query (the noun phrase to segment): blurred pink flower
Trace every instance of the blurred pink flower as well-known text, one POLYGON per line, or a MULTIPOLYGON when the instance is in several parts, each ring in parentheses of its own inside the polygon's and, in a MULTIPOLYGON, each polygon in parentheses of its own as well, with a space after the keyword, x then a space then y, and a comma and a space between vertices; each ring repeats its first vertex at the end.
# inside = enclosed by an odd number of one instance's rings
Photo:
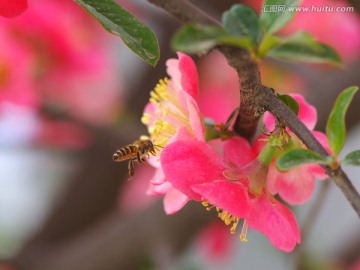
MULTIPOLYGON (((164 147, 169 143, 189 136, 204 141, 204 129, 199 109, 197 104, 198 96, 198 76, 195 64, 190 57, 182 53, 178 53, 178 59, 171 59, 167 61, 167 71, 171 78, 162 80, 159 83, 151 93, 150 101, 145 108, 142 121, 147 127, 152 140, 154 144, 159 146, 164 147)), ((149 161, 158 170, 152 180, 147 193, 150 195, 159 195, 166 194, 164 198, 164 206, 166 214, 172 214, 179 210, 187 203, 188 199, 184 194, 173 188, 164 175, 157 157, 155 157, 149 161)))
POLYGON ((348 269, 349 270, 360 270, 360 260, 359 258, 356 260, 355 261, 348 269))
POLYGON ((264 234, 276 248, 287 252, 292 251, 296 244, 300 242, 300 232, 292 212, 266 192, 266 182, 267 166, 260 163, 257 159, 250 161, 255 154, 246 140, 239 137, 232 137, 224 143, 224 155, 222 159, 217 152, 204 142, 192 139, 186 140, 179 140, 168 145, 161 154, 161 164, 166 178, 176 188, 185 194, 190 199, 203 202, 204 206, 216 207, 220 218, 228 225, 232 224, 231 230, 233 234, 240 219, 244 219, 242 231, 240 237, 242 241, 247 241, 246 237, 248 225, 264 234), (239 175, 239 170, 244 170, 239 175))
MULTIPOLYGON (((0 107, 2 102, 9 102, 38 109, 45 105, 48 108, 58 109, 76 119, 98 125, 108 124, 114 122, 118 116, 121 108, 122 91, 119 73, 112 54, 113 50, 110 46, 111 37, 96 21, 79 6, 72 1, 62 1, 58 0, 48 1, 33 0, 27 12, 22 16, 10 20, 0 19, 1 26, 0 33, 0 107)), ((86 131, 78 132, 70 124, 55 123, 51 125, 47 120, 42 127, 44 134, 40 134, 39 139, 45 139, 44 143, 50 143, 52 138, 54 144, 70 142, 70 138, 74 136, 73 142, 80 141, 78 136, 86 131), (67 139, 63 139, 67 129, 67 139), (52 127, 55 131, 49 131, 52 127)), ((90 142, 85 137, 83 142, 90 142)))
POLYGON ((218 221, 214 221, 209 224, 203 228, 201 230, 196 236, 195 243, 199 252, 204 256, 206 261, 210 262, 225 261, 233 250, 231 247, 232 245, 232 239, 231 234, 229 234, 227 226, 223 223, 218 221))
POLYGON ((310 7, 311 10, 314 6, 314 11, 298 12, 294 19, 283 31, 283 33, 289 34, 299 30, 308 32, 314 35, 318 41, 323 42, 335 48, 339 53, 342 58, 348 61, 354 61, 359 57, 360 47, 360 20, 355 11, 347 12, 336 11, 337 6, 343 8, 350 7, 347 1, 341 0, 336 1, 328 0, 303 0, 301 5, 305 7, 310 7), (333 11, 322 11, 323 12, 316 11, 316 8, 321 11, 324 6, 329 10, 334 9, 333 11))
POLYGON ((34 56, 29 49, 23 47, 15 40, 11 36, 6 30, 5 28, 0 28, 0 103, 0 107, 5 103, 10 102, 14 104, 26 107, 35 108, 39 105, 39 99, 30 71, 34 62, 34 56))
MULTIPOLYGON (((270 165, 267 181, 268 181, 268 188, 271 193, 274 194, 278 193, 285 201, 291 204, 302 204, 309 200, 314 191, 316 178, 322 180, 328 178, 323 168, 317 164, 308 164, 297 167, 286 172, 280 172, 276 167, 276 158, 270 165)), ((304 97, 298 94, 290 94, 299 104, 299 111, 298 116, 301 121, 306 125, 308 129, 313 130, 317 121, 317 110, 305 100, 304 97)), ((275 127, 275 118, 270 114, 265 112, 264 119, 264 123, 268 131, 272 131, 275 127)), ((330 151, 325 134, 317 131, 312 131, 314 135, 327 150, 330 151)), ((291 131, 287 127, 287 130, 292 138, 290 142, 294 143, 297 147, 303 147, 303 145, 291 131)), ((254 147, 258 148, 258 146, 262 142, 257 141, 254 147)))
POLYGON ((149 181, 148 182, 149 175, 151 176, 155 174, 157 170, 153 167, 147 164, 144 164, 138 168, 137 167, 136 173, 132 178, 127 184, 123 186, 123 189, 119 197, 119 206, 122 213, 129 214, 137 213, 145 209, 157 199, 157 198, 150 196, 146 196, 146 190, 148 189, 149 181))
POLYGON ((214 51, 201 60, 199 65, 200 81, 200 98, 198 102, 200 110, 205 117, 213 119, 218 124, 224 124, 230 115, 236 107, 239 107, 240 102, 239 81, 235 70, 229 66, 225 58, 221 53, 214 51))
MULTIPOLYGON (((285 34, 291 34, 297 31, 304 31, 309 32, 314 35, 316 39, 333 47, 338 51, 341 57, 348 61, 354 60, 359 57, 360 47, 360 20, 355 11, 340 12, 335 9, 338 7, 344 9, 350 5, 344 0, 333 1, 331 0, 303 0, 301 6, 310 8, 306 11, 298 12, 294 18, 281 32, 285 34)), ((251 6, 260 13, 263 0, 245 0, 244 3, 251 6)))
POLYGON ((0 16, 11 18, 18 16, 24 12, 27 8, 27 0, 0 0, 0 16))

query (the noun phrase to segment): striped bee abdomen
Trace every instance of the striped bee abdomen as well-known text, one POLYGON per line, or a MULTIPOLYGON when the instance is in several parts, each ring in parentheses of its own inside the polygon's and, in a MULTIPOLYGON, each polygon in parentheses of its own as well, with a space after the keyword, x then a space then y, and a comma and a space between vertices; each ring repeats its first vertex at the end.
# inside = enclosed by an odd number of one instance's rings
POLYGON ((133 144, 130 144, 116 150, 113 155, 113 160, 116 161, 121 161, 136 157, 138 152, 138 146, 133 144))

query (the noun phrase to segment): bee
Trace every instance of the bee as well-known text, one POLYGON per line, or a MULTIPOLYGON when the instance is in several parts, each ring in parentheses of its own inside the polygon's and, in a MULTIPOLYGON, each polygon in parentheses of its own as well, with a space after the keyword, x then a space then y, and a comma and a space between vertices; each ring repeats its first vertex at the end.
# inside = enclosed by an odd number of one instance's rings
POLYGON ((153 144, 151 140, 147 138, 141 138, 134 142, 118 149, 114 153, 112 159, 117 162, 123 161, 125 160, 129 160, 128 167, 130 178, 134 175, 135 170, 134 165, 134 160, 140 163, 144 162, 146 157, 150 158, 150 154, 151 155, 155 156, 159 146, 153 144))

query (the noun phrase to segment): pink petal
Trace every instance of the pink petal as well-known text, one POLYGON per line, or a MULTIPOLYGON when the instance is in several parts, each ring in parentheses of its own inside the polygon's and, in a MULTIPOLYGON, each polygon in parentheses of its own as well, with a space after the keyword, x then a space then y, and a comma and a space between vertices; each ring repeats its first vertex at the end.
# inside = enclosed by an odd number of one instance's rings
POLYGON ((241 184, 225 180, 219 180, 213 182, 197 185, 193 185, 192 190, 197 193, 207 201, 220 208, 237 217, 242 218, 246 217, 249 209, 249 199, 247 189, 241 184))
POLYGON ((198 80, 198 75, 196 66, 192 59, 188 55, 178 52, 178 59, 170 59, 166 61, 167 68, 167 72, 171 78, 172 87, 175 89, 179 89, 186 92, 197 101, 199 97, 198 80))
POLYGON ((172 187, 171 183, 167 182, 162 183, 164 184, 154 184, 150 183, 146 192, 147 195, 153 196, 157 196, 165 194, 171 189, 172 189, 172 187))
POLYGON ((223 148, 224 154, 224 159, 223 157, 224 162, 230 162, 234 163, 238 166, 240 167, 245 165, 249 163, 253 160, 255 159, 255 154, 254 154, 250 145, 247 140, 241 137, 236 137, 234 136, 226 141, 224 144, 223 148))
POLYGON ((315 180, 313 175, 309 173, 307 165, 300 166, 289 171, 285 172, 279 172, 275 167, 275 162, 270 165, 268 176, 268 188, 271 193, 278 193, 284 200, 290 204, 302 204, 308 201, 313 193, 315 186, 315 180))
POLYGON ((177 189, 186 195, 191 199, 197 200, 201 200, 201 196, 193 192, 191 188, 191 185, 204 183, 212 181, 212 180, 222 178, 222 171, 224 168, 220 156, 209 146, 204 142, 193 140, 187 140, 185 141, 177 141, 165 147, 160 157, 162 167, 167 180, 177 189))
POLYGON ((183 126, 179 126, 181 127, 178 127, 174 136, 169 140, 167 144, 170 144, 176 141, 181 140, 193 140, 194 138, 194 137, 190 132, 188 128, 189 127, 183 126))
POLYGON ((185 204, 189 201, 188 197, 176 189, 175 188, 171 188, 166 194, 163 201, 166 214, 174 214, 182 208, 183 208, 185 204))
POLYGON ((0 16, 11 18, 18 16, 24 12, 27 8, 28 7, 27 0, 0 0, 0 16))
POLYGON ((299 111, 298 116, 301 121, 309 128, 307 129, 313 130, 316 124, 317 120, 317 112, 314 106, 310 105, 301 94, 292 94, 291 95, 299 104, 299 111))
MULTIPOLYGON (((298 116, 301 121, 311 130, 313 130, 316 124, 317 120, 317 112, 315 108, 313 106, 306 102, 305 98, 302 95, 298 94, 290 94, 290 96, 294 98, 299 104, 299 109, 298 116)), ((275 127, 275 118, 269 113, 267 111, 264 115, 263 121, 265 126, 266 126, 267 130, 272 131, 275 127)))
POLYGON ((323 180, 327 179, 329 177, 326 173, 324 168, 320 165, 316 164, 311 164, 307 165, 307 173, 314 176, 316 179, 323 180))
POLYGON ((332 152, 329 145, 327 138, 325 134, 319 131, 312 131, 312 133, 315 137, 320 143, 327 151, 331 156, 332 152))
MULTIPOLYGON (((239 104, 239 98, 236 97, 234 98, 232 93, 228 92, 234 89, 228 89, 225 84, 217 87, 215 86, 202 86, 201 93, 202 93, 200 99, 198 103, 202 114, 209 118, 213 119, 217 123, 225 123, 230 115, 239 104), (223 93, 226 92, 226 95, 223 93), (213 105, 216 104, 216 106, 213 105)), ((237 87, 237 89, 237 94, 239 91, 237 87)))
POLYGON ((171 82, 174 89, 180 89, 181 87, 181 74, 178 66, 179 64, 179 60, 177 59, 168 59, 166 62, 167 69, 167 73, 171 78, 171 82))
POLYGON ((159 160, 159 156, 152 156, 150 157, 146 160, 148 164, 150 164, 152 167, 160 169, 161 167, 160 161, 159 160))
POLYGON ((203 141, 205 140, 204 135, 204 128, 202 120, 198 106, 194 99, 190 98, 187 101, 187 106, 188 108, 190 125, 192 129, 192 133, 193 133, 196 139, 203 141))
POLYGON ((263 119, 263 122, 267 130, 270 131, 274 130, 275 126, 275 119, 269 112, 265 112, 263 119))
POLYGON ((287 208, 277 201, 273 205, 264 193, 261 197, 251 200, 251 209, 247 219, 249 226, 265 235, 275 247, 283 251, 288 252, 292 251, 297 243, 300 243, 300 232, 294 216, 287 208))
MULTIPOLYGON (((166 179, 164 174, 161 168, 159 167, 158 169, 157 166, 155 172, 153 176, 150 180, 150 184, 151 183, 155 185, 159 185, 162 184, 166 182, 166 179)), ((159 163, 160 165, 160 162, 159 163)))
POLYGON ((187 55, 180 52, 178 52, 178 59, 179 57, 178 67, 181 74, 181 83, 182 89, 191 95, 194 99, 194 100, 198 101, 199 97, 198 80, 198 75, 196 66, 193 60, 187 55))

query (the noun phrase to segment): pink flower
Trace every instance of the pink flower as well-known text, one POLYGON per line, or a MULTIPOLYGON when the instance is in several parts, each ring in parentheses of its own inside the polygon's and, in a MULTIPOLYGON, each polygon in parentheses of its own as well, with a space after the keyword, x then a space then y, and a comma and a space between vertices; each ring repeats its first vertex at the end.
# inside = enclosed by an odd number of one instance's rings
POLYGON ((18 16, 24 12, 27 8, 27 0, 0 0, 0 16, 11 18, 18 16))
POLYGON ((208 145, 201 141, 193 140, 179 140, 167 146, 161 154, 161 164, 166 178, 176 188, 193 200, 200 201, 209 208, 216 207, 220 218, 228 225, 232 224, 231 230, 233 234, 240 219, 244 219, 242 231, 240 237, 242 241, 246 241, 246 233, 249 226, 259 231, 268 237, 271 243, 278 249, 289 252, 300 242, 300 233, 294 216, 287 208, 273 198, 266 190, 266 180, 267 166, 260 163, 258 159, 251 161, 255 156, 255 154, 246 140, 239 137, 233 137, 224 143, 224 154, 223 158, 208 145))
MULTIPOLYGON (((164 148, 169 143, 181 139, 191 137, 204 142, 204 129, 199 109, 197 104, 198 96, 198 76, 195 64, 190 57, 182 53, 178 53, 179 59, 171 59, 167 61, 167 71, 171 79, 163 78, 151 93, 150 103, 146 107, 141 121, 148 127, 148 131, 154 144, 164 148)), ((149 162, 159 170, 150 182, 150 186, 147 193, 150 195, 157 195, 166 194, 164 198, 164 206, 166 214, 172 214, 179 210, 187 203, 188 199, 185 195, 173 187, 167 180, 162 171, 157 156, 149 162)))
MULTIPOLYGON (((270 165, 267 181, 269 191, 273 194, 277 193, 287 202, 291 204, 302 204, 309 200, 314 191, 315 185, 315 178, 322 180, 328 178, 324 170, 320 165, 314 164, 308 164, 300 166, 286 172, 280 172, 276 167, 276 158, 270 165)), ((290 94, 299 104, 299 109, 298 118, 311 130, 313 130, 317 121, 317 113, 315 108, 306 102, 303 96, 296 94, 290 94)), ((264 124, 269 131, 273 130, 275 126, 275 120, 273 116, 268 113, 266 113, 264 117, 264 124)), ((313 135, 317 138, 324 147, 330 151, 325 134, 317 131, 313 131, 313 135)), ((297 147, 303 147, 303 145, 296 136, 287 127, 287 130, 291 137, 291 142, 297 147)), ((254 144, 257 149, 261 143, 258 142, 254 144)))
MULTIPOLYGON (((3 29, 7 39, 16 44, 31 56, 31 66, 26 69, 34 85, 33 94, 44 103, 59 107, 66 108, 66 113, 91 123, 99 125, 115 120, 119 105, 121 84, 119 80, 118 71, 115 67, 115 63, 111 57, 112 52, 108 44, 109 37, 98 24, 75 3, 71 1, 34 1, 26 14, 10 21, 4 21, 3 29)), ((8 50, 4 52, 13 58, 17 58, 16 54, 8 50)), ((21 62, 12 59, 16 64, 21 62)))

